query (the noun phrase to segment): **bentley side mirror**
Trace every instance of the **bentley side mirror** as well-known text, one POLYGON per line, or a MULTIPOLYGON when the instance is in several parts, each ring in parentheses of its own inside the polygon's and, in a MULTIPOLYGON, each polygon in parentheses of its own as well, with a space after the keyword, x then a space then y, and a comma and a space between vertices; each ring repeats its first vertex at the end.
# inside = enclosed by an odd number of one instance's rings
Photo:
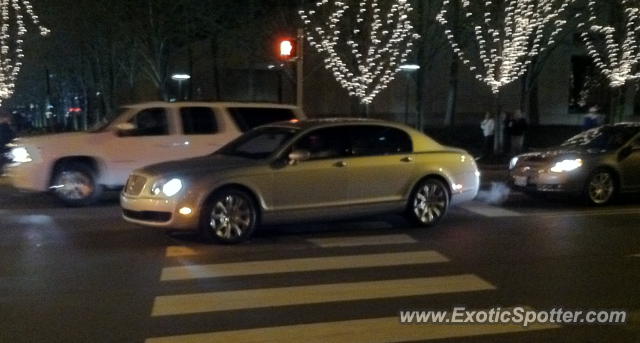
POLYGON ((311 157, 311 153, 309 151, 305 150, 295 150, 290 153, 288 157, 289 157, 289 163, 290 165, 294 165, 300 162, 308 161, 311 157))

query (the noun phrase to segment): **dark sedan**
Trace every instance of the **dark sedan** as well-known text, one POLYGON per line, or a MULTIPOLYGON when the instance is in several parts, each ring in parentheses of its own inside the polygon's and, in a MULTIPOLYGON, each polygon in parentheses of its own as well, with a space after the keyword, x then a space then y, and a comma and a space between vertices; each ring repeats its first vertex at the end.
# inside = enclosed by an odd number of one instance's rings
POLYGON ((560 146, 542 151, 524 154, 516 157, 510 162, 510 180, 513 188, 528 193, 563 193, 581 195, 592 205, 605 205, 611 202, 618 193, 640 192, 640 123, 622 123, 614 125, 607 125, 584 132, 566 141, 560 146))

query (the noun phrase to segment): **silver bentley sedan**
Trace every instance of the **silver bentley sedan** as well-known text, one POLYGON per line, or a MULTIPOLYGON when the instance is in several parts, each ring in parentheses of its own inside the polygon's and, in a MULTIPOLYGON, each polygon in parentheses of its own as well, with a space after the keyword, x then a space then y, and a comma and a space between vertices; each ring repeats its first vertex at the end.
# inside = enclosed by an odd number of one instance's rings
POLYGON ((315 120, 283 122, 261 127, 247 133, 210 156, 149 166, 133 173, 121 195, 121 204, 125 220, 146 226, 176 229, 199 229, 204 237, 224 243, 237 243, 248 239, 259 225, 303 221, 330 220, 384 213, 403 213, 413 224, 430 227, 442 220, 452 204, 474 199, 478 192, 480 174, 473 158, 465 151, 443 146, 423 134, 404 125, 374 120, 344 119, 315 120))
POLYGON ((622 123, 614 125, 607 125, 584 132, 566 141, 560 146, 537 152, 528 153, 515 157, 510 164, 511 183, 514 189, 536 194, 563 193, 583 196, 586 201, 594 205, 605 205, 611 202, 618 193, 640 192, 640 123, 622 123))

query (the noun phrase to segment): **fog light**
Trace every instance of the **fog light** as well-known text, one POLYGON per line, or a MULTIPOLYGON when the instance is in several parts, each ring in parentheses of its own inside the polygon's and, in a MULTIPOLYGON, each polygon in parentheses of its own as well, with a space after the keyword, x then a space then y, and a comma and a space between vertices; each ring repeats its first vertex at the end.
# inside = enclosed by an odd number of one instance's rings
POLYGON ((187 207, 184 207, 180 209, 179 212, 181 215, 185 215, 186 216, 192 214, 192 209, 187 207))

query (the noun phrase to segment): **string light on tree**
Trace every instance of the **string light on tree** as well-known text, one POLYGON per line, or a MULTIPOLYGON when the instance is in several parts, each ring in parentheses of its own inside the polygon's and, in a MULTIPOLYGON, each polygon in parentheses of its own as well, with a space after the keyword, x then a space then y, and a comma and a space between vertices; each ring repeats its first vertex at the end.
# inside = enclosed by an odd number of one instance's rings
POLYGON ((50 30, 41 25, 39 18, 35 13, 33 6, 28 0, 0 0, 0 15, 2 19, 2 24, 0 28, 0 103, 13 95, 16 80, 21 70, 24 53, 24 37, 28 32, 27 21, 38 27, 40 35, 47 36, 50 32, 50 30))
POLYGON ((436 19, 445 27, 445 34, 455 54, 474 74, 478 80, 488 85, 494 94, 498 94, 501 88, 523 76, 535 57, 545 49, 553 44, 566 25, 567 21, 564 16, 568 7, 575 0, 485 0, 481 1, 461 0, 444 0, 442 8, 436 19), (463 38, 455 36, 460 32, 449 24, 449 16, 454 15, 453 4, 460 8, 460 16, 472 24, 472 35, 475 45, 463 44, 463 38), (465 47, 474 47, 473 52, 464 52, 465 47))
POLYGON ((578 26, 583 30, 581 35, 585 43, 588 54, 593 60, 596 66, 607 78, 612 88, 618 88, 623 86, 629 81, 640 79, 640 75, 635 71, 640 61, 640 46, 638 42, 640 35, 640 9, 634 7, 631 0, 620 0, 623 19, 619 28, 604 24, 598 20, 603 16, 598 14, 597 1, 589 0, 588 4, 589 18, 578 26))
POLYGON ((324 57, 325 66, 333 75, 343 88, 347 89, 350 95, 358 97, 363 104, 370 104, 380 92, 387 88, 413 49, 413 41, 420 37, 415 32, 409 17, 413 9, 407 0, 380 1, 376 0, 349 0, 339 1, 319 0, 309 11, 301 11, 300 15, 305 25, 307 39, 310 45, 324 57))

